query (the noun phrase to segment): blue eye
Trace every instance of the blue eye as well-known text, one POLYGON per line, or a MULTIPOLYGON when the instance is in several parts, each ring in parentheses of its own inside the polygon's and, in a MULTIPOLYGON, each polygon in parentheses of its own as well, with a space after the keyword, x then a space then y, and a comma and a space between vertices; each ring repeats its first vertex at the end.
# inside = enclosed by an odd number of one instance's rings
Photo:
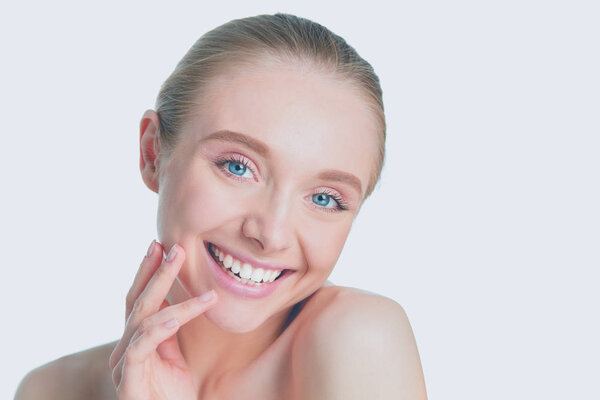
POLYGON ((325 207, 331 202, 331 197, 323 193, 317 193, 312 196, 312 199, 314 203, 320 206, 325 207))
POLYGON ((243 176, 247 169, 248 168, 244 165, 238 162, 229 162, 229 165, 228 170, 232 173, 239 176, 243 176))
MULTIPOLYGON (((232 179, 245 183, 250 183, 251 180, 255 180, 259 177, 251 161, 240 155, 229 155, 217 158, 214 162, 222 171, 232 179)), ((311 198, 315 208, 325 212, 336 212, 343 211, 348 209, 348 205, 340 195, 327 189, 320 189, 319 193, 314 193, 311 198)))
POLYGON ((325 189, 319 192, 312 195, 312 202, 316 205, 315 207, 323 211, 328 212, 337 212, 349 209, 348 208, 347 205, 343 199, 338 195, 329 190, 325 189))
POLYGON ((233 178, 242 181, 255 178, 255 174, 254 170, 250 164, 246 159, 239 155, 228 155, 230 156, 221 157, 215 161, 216 165, 227 174, 228 174, 233 178))

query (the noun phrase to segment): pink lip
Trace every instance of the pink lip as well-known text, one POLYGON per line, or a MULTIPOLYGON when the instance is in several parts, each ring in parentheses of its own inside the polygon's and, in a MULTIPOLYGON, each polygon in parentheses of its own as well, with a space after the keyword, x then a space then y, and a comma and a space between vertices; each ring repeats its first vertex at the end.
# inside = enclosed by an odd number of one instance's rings
MULTIPOLYGON (((218 265, 211 255, 208 246, 208 242, 204 242, 207 260, 210 265, 217 282, 220 286, 226 290, 242 297, 251 298, 262 298, 267 296, 279 287, 289 276, 294 273, 290 270, 282 272, 281 276, 273 282, 264 284, 260 286, 251 286, 238 281, 228 275, 219 264, 218 265)), ((268 269, 282 269, 280 268, 273 268, 272 266, 268 269)))

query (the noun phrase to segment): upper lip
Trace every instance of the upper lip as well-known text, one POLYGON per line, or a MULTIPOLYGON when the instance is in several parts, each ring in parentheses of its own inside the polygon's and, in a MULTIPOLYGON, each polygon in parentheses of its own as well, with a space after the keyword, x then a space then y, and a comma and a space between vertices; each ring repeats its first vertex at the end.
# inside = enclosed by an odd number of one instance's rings
POLYGON ((207 242, 207 247, 209 243, 217 247, 225 253, 230 255, 234 258, 242 262, 243 263, 247 263, 251 264, 253 268, 261 268, 265 270, 292 270, 286 267, 262 262, 253 259, 243 255, 235 251, 233 251, 219 244, 211 242, 207 242))

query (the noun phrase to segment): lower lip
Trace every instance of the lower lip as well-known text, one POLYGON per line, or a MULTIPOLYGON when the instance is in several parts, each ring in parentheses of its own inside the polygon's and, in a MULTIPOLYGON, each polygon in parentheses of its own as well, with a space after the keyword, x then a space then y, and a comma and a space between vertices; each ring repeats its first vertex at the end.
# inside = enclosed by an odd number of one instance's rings
POLYGON ((265 283, 259 286, 253 286, 242 283, 229 276, 217 262, 213 258, 208 248, 208 242, 204 242, 207 258, 218 284, 223 288, 239 296, 249 298, 262 298, 267 296, 279 287, 293 272, 288 270, 282 273, 278 280, 269 283, 265 283))

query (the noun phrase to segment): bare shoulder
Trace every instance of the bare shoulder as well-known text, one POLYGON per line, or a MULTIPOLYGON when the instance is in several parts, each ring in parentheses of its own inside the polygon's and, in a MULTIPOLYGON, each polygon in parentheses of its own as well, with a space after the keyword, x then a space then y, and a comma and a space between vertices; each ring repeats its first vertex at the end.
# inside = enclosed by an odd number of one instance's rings
POLYGON ((359 289, 338 286, 323 288, 321 293, 326 299, 299 333, 293 351, 294 368, 298 373, 298 380, 295 384, 297 399, 306 400, 323 398, 332 399, 361 399, 365 398, 388 399, 427 399, 421 363, 412 329, 404 309, 392 299, 359 289))
POLYGON ((306 306, 307 310, 311 315, 307 320, 301 334, 307 338, 323 338, 343 328, 348 328, 344 333, 344 338, 358 337, 363 343, 367 336, 380 335, 391 335, 395 337, 399 333, 412 336, 412 331, 406 314, 402 306, 393 300, 384 296, 356 288, 339 286, 322 287, 315 295, 306 306))
POLYGON ((35 400, 40 399, 53 400, 88 399, 92 400, 101 399, 111 399, 116 398, 112 389, 112 381, 111 374, 108 364, 108 358, 117 342, 113 342, 65 356, 34 369, 23 378, 16 392, 15 400, 35 400))

